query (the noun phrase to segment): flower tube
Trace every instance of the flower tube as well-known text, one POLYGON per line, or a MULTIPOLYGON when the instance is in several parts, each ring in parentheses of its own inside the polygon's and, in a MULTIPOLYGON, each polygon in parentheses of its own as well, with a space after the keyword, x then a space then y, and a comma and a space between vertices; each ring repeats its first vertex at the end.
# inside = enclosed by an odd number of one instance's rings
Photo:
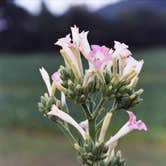
POLYGON ((145 123, 140 120, 136 121, 136 116, 134 115, 135 114, 129 111, 127 111, 127 112, 129 116, 129 121, 123 125, 123 127, 112 137, 107 141, 105 145, 108 146, 109 146, 113 143, 118 140, 122 137, 134 130, 143 130, 147 131, 147 127, 146 127, 145 123))
POLYGON ((86 140, 86 133, 76 121, 68 114, 62 111, 55 105, 53 105, 51 111, 47 113, 49 114, 47 115, 52 115, 57 117, 66 122, 70 124, 76 128, 82 136, 84 140, 85 138, 86 140))

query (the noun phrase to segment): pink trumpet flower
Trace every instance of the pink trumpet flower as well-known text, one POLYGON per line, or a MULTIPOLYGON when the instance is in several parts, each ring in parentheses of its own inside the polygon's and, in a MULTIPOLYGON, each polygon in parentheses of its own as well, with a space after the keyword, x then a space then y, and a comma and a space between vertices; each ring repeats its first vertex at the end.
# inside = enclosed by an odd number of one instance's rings
POLYGON ((134 130, 142 130, 147 131, 147 127, 146 127, 145 123, 140 120, 137 121, 136 118, 135 114, 133 112, 127 111, 127 112, 129 116, 129 121, 126 123, 124 125, 117 133, 106 142, 106 146, 110 146, 113 143, 118 140, 122 137, 134 130))
POLYGON ((92 45, 91 48, 93 49, 89 52, 88 56, 88 60, 92 62, 91 63, 95 66, 93 67, 97 70, 101 69, 102 65, 107 62, 110 61, 112 61, 112 57, 109 53, 109 48, 105 47, 107 46, 92 45))

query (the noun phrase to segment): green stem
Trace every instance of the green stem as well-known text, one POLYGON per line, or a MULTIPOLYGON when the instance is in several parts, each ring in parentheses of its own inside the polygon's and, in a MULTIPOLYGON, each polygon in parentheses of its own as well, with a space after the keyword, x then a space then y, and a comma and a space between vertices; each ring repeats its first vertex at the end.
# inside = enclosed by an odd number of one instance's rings
POLYGON ((88 119, 92 118, 91 117, 91 114, 87 106, 85 105, 87 104, 82 104, 82 106, 88 119))
POLYGON ((102 96, 94 112, 92 117, 95 119, 96 119, 96 117, 100 114, 101 108, 103 105, 105 101, 103 97, 102 96))
POLYGON ((109 112, 113 112, 112 113, 116 111, 117 110, 117 106, 116 99, 114 99, 112 107, 109 112))
POLYGON ((96 132, 95 131, 96 123, 96 119, 89 119, 89 134, 93 141, 95 142, 95 138, 96 132))
POLYGON ((97 124, 96 127, 96 134, 102 125, 104 120, 104 119, 103 117, 97 124))
POLYGON ((77 143, 77 141, 72 134, 69 129, 70 128, 67 128, 65 124, 64 125, 61 121, 57 121, 56 123, 57 125, 61 130, 64 134, 69 140, 73 145, 77 143))

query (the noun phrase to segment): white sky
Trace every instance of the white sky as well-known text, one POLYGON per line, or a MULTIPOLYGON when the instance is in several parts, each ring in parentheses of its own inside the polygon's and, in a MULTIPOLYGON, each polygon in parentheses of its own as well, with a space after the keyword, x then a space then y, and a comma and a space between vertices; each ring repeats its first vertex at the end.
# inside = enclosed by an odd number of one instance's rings
POLYGON ((102 7, 106 6, 106 5, 115 3, 121 0, 15 0, 16 3, 21 6, 25 8, 29 11, 34 14, 39 14, 41 9, 41 2, 44 1, 46 5, 52 13, 58 15, 62 15, 69 7, 73 6, 84 5, 88 7, 89 9, 94 10, 100 9, 102 7))

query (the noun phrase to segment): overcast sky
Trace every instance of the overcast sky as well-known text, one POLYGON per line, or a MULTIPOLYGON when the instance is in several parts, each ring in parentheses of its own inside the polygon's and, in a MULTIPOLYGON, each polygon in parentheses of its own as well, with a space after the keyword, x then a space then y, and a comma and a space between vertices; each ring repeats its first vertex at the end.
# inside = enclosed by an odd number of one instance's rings
POLYGON ((88 8, 92 10, 96 10, 101 8, 107 5, 111 4, 116 3, 121 0, 15 0, 16 3, 21 6, 25 8, 29 11, 34 14, 36 14, 40 13, 41 7, 41 2, 44 1, 46 5, 52 13, 58 15, 62 15, 69 7, 73 6, 84 5, 88 7, 88 8))

